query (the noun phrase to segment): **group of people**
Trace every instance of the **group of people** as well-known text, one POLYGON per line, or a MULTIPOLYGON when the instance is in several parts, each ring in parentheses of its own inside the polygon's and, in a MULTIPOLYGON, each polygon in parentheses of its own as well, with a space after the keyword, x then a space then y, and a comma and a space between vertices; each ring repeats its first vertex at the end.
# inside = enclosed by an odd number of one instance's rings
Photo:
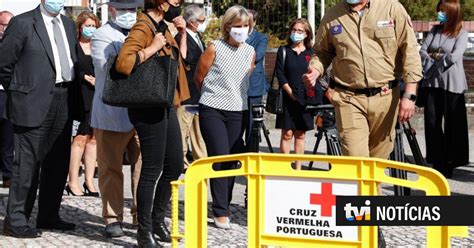
MULTIPOLYGON (((202 8, 193 4, 183 7, 181 0, 146 0, 142 7, 137 0, 109 0, 108 4, 111 20, 101 26, 100 20, 90 12, 82 12, 74 22, 60 13, 65 1, 42 0, 36 9, 13 18, 5 29, 5 12, 0 12, 0 23, 5 30, 0 43, 0 113, 6 109, 0 124, 2 161, 11 172, 2 168, 5 183, 11 178, 8 207, 4 222, 4 233, 15 237, 30 238, 41 237, 41 229, 73 230, 75 225, 60 218, 59 211, 63 190, 72 195, 101 196, 106 237, 119 237, 123 235, 124 184, 123 171, 124 153, 130 165, 133 202, 131 210, 139 247, 158 247, 157 241, 171 242, 170 233, 164 221, 171 194, 170 182, 176 180, 189 165, 187 155, 190 142, 193 159, 244 152, 246 144, 251 143, 252 105, 260 104, 269 87, 265 78, 263 65, 268 41, 266 36, 256 30, 257 12, 237 5, 229 8, 221 19, 221 37, 206 45, 200 36, 206 29, 207 21, 202 8), (108 73, 109 58, 116 56, 115 71, 128 76, 154 55, 164 56, 172 54, 174 50, 179 51, 174 105, 149 108, 126 108, 107 105, 102 101, 103 89, 108 73), (39 185, 38 215, 35 228, 28 225, 39 185), (85 181, 81 190, 77 173, 82 159, 85 166, 85 181), (99 170, 99 190, 95 188, 93 180, 96 163, 99 170), (72 120, 80 122, 71 144, 72 120), (168 27, 171 22, 177 34, 168 27), (137 14, 139 6, 144 10, 137 14)), ((401 4, 395 0, 344 0, 329 10, 322 21, 313 44, 314 33, 305 18, 294 19, 289 25, 287 45, 278 49, 275 70, 283 96, 283 113, 277 115, 276 128, 282 129, 280 147, 281 153, 289 153, 293 138, 295 153, 304 153, 305 132, 314 128, 313 116, 304 108, 308 103, 319 104, 326 100, 334 104, 343 155, 388 158, 393 149, 395 122, 408 120, 414 113, 418 82, 422 81, 421 89, 428 91, 425 106, 425 123, 427 135, 427 160, 448 178, 454 168, 468 163, 467 119, 463 94, 467 87, 462 62, 462 54, 466 48, 467 34, 462 28, 459 1, 441 0, 437 7, 440 24, 433 27, 419 52, 410 18, 401 4), (326 84, 316 83, 332 63, 331 81, 326 84)), ((230 229, 230 208, 235 178, 210 179, 214 224, 219 228, 230 229)), ((214 165, 215 170, 228 170, 236 167, 236 163, 219 163, 214 165)), ((297 161, 294 168, 301 169, 301 163, 297 161)))

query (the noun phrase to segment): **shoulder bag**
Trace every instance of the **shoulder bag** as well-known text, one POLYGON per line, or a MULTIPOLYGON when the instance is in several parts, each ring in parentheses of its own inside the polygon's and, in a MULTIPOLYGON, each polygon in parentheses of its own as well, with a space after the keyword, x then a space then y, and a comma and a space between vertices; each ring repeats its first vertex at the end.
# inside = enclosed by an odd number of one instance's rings
MULTIPOLYGON (((279 85, 278 80, 275 84, 275 80, 276 70, 277 65, 275 62, 275 66, 273 72, 272 78, 270 82, 271 86, 268 92, 266 102, 265 109, 268 113, 277 114, 282 114, 283 112, 283 95, 281 87, 279 85)), ((282 47, 283 63, 283 68, 285 67, 286 57, 286 49, 283 45, 282 47)))
MULTIPOLYGON (((109 105, 122 107, 133 108, 162 107, 172 106, 174 97, 177 80, 178 66, 178 59, 179 53, 176 48, 171 46, 172 55, 165 55, 161 56, 157 53, 134 69, 131 74, 127 76, 116 71, 115 67, 117 55, 110 56, 107 62, 107 74, 102 98, 103 102, 109 105)), ((152 31, 155 36, 157 32, 149 23, 145 22, 152 31)))

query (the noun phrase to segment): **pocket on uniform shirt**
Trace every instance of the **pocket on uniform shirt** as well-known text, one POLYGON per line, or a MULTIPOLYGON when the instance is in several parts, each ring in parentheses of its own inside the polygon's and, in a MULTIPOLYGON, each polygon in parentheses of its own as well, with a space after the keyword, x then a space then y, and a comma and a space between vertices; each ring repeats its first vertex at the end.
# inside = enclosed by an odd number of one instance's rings
POLYGON ((375 32, 375 37, 383 49, 386 54, 390 54, 395 51, 396 51, 398 47, 394 28, 390 27, 388 28, 376 29, 375 32))

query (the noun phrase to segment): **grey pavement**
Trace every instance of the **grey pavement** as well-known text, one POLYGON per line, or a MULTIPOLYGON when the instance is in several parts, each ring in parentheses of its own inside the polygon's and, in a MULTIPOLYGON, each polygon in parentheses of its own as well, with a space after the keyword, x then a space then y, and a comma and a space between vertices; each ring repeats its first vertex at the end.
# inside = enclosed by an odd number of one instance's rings
MULTIPOLYGON (((131 202, 129 166, 124 166, 125 190, 126 195, 124 212, 125 236, 120 238, 105 238, 102 234, 104 226, 101 216, 101 198, 64 196, 60 216, 66 220, 77 224, 76 230, 64 232, 58 231, 44 231, 41 238, 33 239, 20 239, 2 236, 3 224, 8 198, 8 190, 0 188, 0 247, 132 247, 136 245, 136 230, 132 227, 130 211, 131 202)), ((208 229, 208 241, 209 247, 247 247, 246 243, 247 237, 246 212, 244 205, 245 178, 238 178, 234 189, 233 200, 231 207, 232 213, 231 225, 232 229, 228 230, 216 229, 212 223, 212 212, 209 210, 208 229)), ((382 227, 388 247, 426 247, 425 227, 404 227, 392 226, 390 227, 382 227)), ((456 169, 452 179, 448 179, 453 195, 474 195, 474 163, 456 169)), ((469 229, 469 238, 452 238, 452 247, 474 247, 474 228, 472 225, 469 229)), ((273 129, 273 117, 267 117, 266 125, 270 130, 271 143, 276 150, 279 145, 280 130, 273 129)), ((307 132, 306 145, 306 153, 311 153, 315 142, 315 131, 307 132)), ((474 161, 474 132, 472 128, 469 133, 470 139, 470 161, 474 161)), ((423 153, 425 149, 424 131, 418 128, 417 138, 423 153)), ((183 191, 180 195, 180 228, 183 232, 183 191)), ((391 195, 393 191, 391 185, 384 185, 382 189, 384 194, 391 195)), ((29 225, 35 225, 37 207, 36 205, 29 225)), ((261 151, 268 151, 267 145, 264 140, 261 144, 261 151)), ((320 152, 325 154, 325 142, 321 146, 320 152)), ((409 145, 405 144, 406 154, 410 154, 409 145)), ((471 124, 473 116, 469 115, 471 124)), ((170 220, 170 213, 166 221, 170 220)), ((464 215, 473 213, 460 213, 464 215)), ((170 244, 163 244, 169 247, 170 244)))

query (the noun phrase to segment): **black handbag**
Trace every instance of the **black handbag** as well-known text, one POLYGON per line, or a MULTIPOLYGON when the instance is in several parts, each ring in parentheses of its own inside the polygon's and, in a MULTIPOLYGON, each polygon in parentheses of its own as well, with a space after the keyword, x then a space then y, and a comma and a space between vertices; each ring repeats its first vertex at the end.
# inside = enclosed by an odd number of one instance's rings
MULTIPOLYGON (((274 114, 282 114, 283 112, 283 93, 281 88, 278 83, 278 81, 275 85, 276 65, 277 67, 276 62, 275 65, 271 81, 270 82, 271 86, 267 94, 267 96, 265 108, 266 112, 274 114), (274 86, 277 85, 277 87, 274 86)), ((283 60, 283 64, 285 64, 286 58, 286 48, 282 46, 283 60)))
MULTIPOLYGON (((161 56, 157 53, 143 63, 137 66, 133 72, 128 76, 120 73, 115 70, 115 66, 117 55, 110 56, 107 62, 107 72, 102 98, 103 102, 108 105, 131 108, 163 107, 172 106, 174 97, 177 80, 178 66, 178 59, 179 53, 176 48, 171 46, 172 55, 167 55, 161 56)), ((156 30, 151 27, 147 22, 145 22, 153 32, 156 36, 156 30)))

